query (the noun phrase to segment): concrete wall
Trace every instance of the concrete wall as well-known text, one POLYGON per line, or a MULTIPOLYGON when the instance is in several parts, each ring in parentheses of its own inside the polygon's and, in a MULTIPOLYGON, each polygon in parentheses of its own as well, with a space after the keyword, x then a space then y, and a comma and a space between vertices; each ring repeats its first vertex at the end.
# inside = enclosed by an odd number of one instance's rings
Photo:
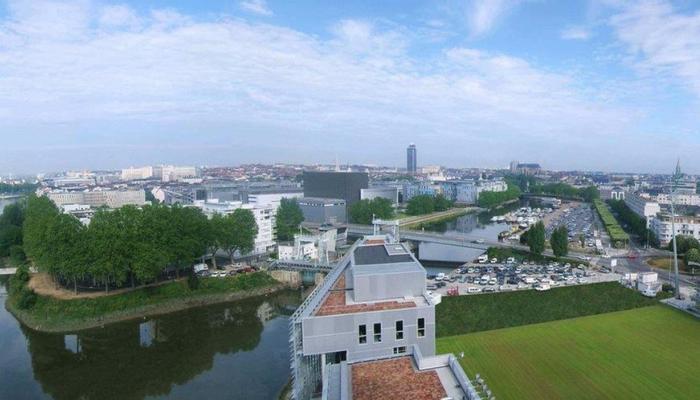
POLYGON ((415 297, 421 295, 425 289, 426 275, 425 271, 406 272, 391 274, 382 273, 378 274, 370 274, 354 275, 354 285, 353 292, 355 301, 371 301, 385 299, 394 299, 409 296, 415 297))
POLYGON ((434 307, 417 307, 396 310, 312 317, 304 319, 302 323, 303 339, 303 351, 305 355, 312 355, 343 351, 347 351, 347 362, 353 362, 393 356, 393 347, 406 346, 408 352, 412 344, 417 344, 424 355, 430 356, 435 354, 435 322, 434 307), (374 342, 373 323, 382 323, 382 340, 379 344, 374 342), (396 341, 395 330, 395 322, 402 319, 404 327, 404 339, 396 341), (367 344, 359 344, 358 330, 361 323, 367 326, 367 344), (425 337, 417 338, 417 318, 425 318, 425 337))
POLYGON ((296 271, 274 270, 270 271, 270 275, 276 280, 289 286, 295 288, 301 286, 302 282, 302 277, 300 272, 296 271))

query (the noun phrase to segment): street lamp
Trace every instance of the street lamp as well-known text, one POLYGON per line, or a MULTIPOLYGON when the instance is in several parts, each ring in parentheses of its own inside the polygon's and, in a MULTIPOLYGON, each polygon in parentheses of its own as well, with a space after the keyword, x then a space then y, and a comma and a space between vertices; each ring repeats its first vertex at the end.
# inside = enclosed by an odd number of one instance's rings
POLYGON ((676 299, 682 299, 679 282, 678 258, 677 251, 677 238, 675 226, 675 217, 674 198, 674 194, 678 177, 678 167, 672 176, 670 192, 671 213, 672 235, 673 246, 674 268, 674 279, 676 295, 676 299))

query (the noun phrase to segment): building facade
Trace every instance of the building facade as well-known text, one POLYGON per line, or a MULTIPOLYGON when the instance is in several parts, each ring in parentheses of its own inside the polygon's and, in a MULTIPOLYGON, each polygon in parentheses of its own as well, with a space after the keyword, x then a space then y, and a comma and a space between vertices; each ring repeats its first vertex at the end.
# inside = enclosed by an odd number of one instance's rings
MULTIPOLYGON (((396 398, 415 398, 416 393, 405 392, 413 380, 432 382, 428 390, 438 398, 473 399, 469 380, 451 355, 435 356, 435 305, 440 302, 440 296, 427 294, 425 283, 426 271, 405 246, 386 236, 369 236, 355 243, 346 255, 294 313, 290 325, 293 385, 293 399, 302 400, 313 398, 330 399, 367 399, 367 379, 401 382, 395 387, 387 388, 387 393, 396 398), (373 369, 377 374, 373 377, 354 372, 373 369), (397 372, 399 365, 406 366, 397 372)), ((377 393, 371 393, 376 398, 383 398, 377 393)))
POLYGON ((390 201, 394 205, 398 204, 399 200, 399 192, 398 188, 394 187, 369 187, 371 188, 361 189, 360 196, 361 200, 372 200, 376 198, 384 198, 390 201))
POLYGON ((215 199, 204 201, 195 201, 194 205, 202 210, 202 212, 210 218, 215 214, 228 215, 241 208, 251 211, 255 219, 258 230, 254 243, 253 254, 263 254, 274 250, 276 243, 276 234, 275 230, 276 222, 276 207, 270 206, 261 206, 234 201, 232 202, 220 202, 215 199))
POLYGON ((341 199, 317 198, 305 197, 297 200, 300 208, 304 216, 304 222, 315 224, 342 224, 347 222, 347 209, 345 201, 341 199))
POLYGON ((647 224, 647 228, 649 228, 652 219, 656 217, 657 214, 661 212, 659 203, 643 197, 636 193, 629 193, 624 199, 626 205, 636 214, 641 217, 646 219, 647 224))
MULTIPOLYGON (((656 218, 651 219, 650 223, 651 229, 659 240, 661 246, 668 245, 674 236, 671 215, 667 213, 659 213, 656 218)), ((677 215, 675 218, 675 234, 680 235, 691 236, 700 241, 700 217, 696 216, 683 216, 677 215)))
POLYGON ((414 143, 411 143, 407 148, 407 173, 415 175, 417 171, 417 149, 414 143))
POLYGON ((91 207, 98 207, 119 208, 126 205, 132 205, 141 206, 146 204, 144 189, 110 189, 108 190, 95 190, 73 191, 57 190, 46 193, 46 196, 54 202, 58 206, 62 206, 70 204, 76 204, 87 205, 91 207))
POLYGON ((361 199, 361 190, 369 188, 369 178, 367 173, 357 172, 326 172, 304 171, 303 176, 304 187, 303 188, 304 197, 309 198, 343 199, 348 207, 361 199))

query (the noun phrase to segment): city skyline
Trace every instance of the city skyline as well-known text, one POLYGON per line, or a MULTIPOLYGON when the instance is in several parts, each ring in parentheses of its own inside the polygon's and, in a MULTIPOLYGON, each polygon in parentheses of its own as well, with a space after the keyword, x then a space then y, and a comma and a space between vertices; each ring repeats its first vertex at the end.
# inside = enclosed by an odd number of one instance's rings
POLYGON ((574 2, 489 1, 389 2, 378 5, 368 2, 312 4, 271 1, 154 2, 66 1, 10 1, 0 2, 0 134, 4 149, 0 162, 1 173, 29 173, 76 169, 114 169, 131 165, 159 164, 236 165, 246 163, 332 163, 336 155, 343 163, 403 165, 405 144, 413 142, 421 149, 421 165, 503 168, 513 159, 530 160, 553 170, 588 170, 669 173, 680 155, 689 174, 700 173, 700 164, 691 156, 700 150, 698 99, 700 92, 700 5, 687 2, 594 0, 574 2))

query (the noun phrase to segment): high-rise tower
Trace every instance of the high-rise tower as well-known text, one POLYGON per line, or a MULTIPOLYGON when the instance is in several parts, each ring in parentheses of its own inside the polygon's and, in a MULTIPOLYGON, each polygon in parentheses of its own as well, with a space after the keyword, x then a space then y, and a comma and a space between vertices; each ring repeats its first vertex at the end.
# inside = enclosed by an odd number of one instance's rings
POLYGON ((410 174, 416 174, 417 170, 417 150, 415 144, 411 143, 407 149, 407 172, 410 174))

